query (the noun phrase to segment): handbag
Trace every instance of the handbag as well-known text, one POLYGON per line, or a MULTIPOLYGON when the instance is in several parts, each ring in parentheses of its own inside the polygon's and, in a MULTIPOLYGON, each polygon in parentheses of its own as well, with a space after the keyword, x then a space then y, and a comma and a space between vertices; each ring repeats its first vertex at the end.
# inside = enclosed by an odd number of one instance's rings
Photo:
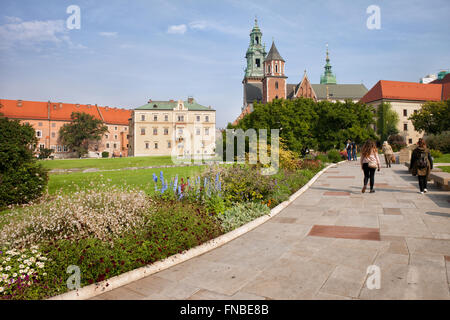
POLYGON ((377 162, 372 160, 373 161, 369 161, 368 166, 370 168, 376 168, 378 167, 377 162))

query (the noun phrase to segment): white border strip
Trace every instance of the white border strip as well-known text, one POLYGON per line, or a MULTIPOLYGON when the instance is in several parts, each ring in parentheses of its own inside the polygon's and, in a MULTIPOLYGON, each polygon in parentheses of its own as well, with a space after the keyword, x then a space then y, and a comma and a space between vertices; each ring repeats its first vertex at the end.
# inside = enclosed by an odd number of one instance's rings
POLYGON ((182 253, 173 255, 165 259, 143 267, 138 268, 95 284, 89 285, 76 290, 73 290, 63 294, 49 298, 48 300, 82 300, 89 299, 96 296, 133 282, 181 263, 219 247, 235 239, 259 226, 278 214, 295 200, 302 194, 328 169, 346 161, 345 160, 335 164, 331 164, 316 174, 309 182, 283 202, 271 210, 270 214, 258 218, 238 228, 216 238, 208 241, 196 247, 190 249, 182 253))

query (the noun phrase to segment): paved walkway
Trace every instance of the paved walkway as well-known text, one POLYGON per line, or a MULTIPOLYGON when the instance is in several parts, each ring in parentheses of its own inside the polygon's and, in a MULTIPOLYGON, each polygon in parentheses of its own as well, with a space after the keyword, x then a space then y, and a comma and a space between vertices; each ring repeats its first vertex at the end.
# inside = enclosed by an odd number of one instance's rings
POLYGON ((430 192, 424 195, 418 193, 417 178, 409 175, 404 166, 398 164, 376 173, 376 194, 361 193, 362 172, 356 162, 347 162, 329 170, 318 179, 312 187, 278 215, 261 226, 217 249, 173 267, 96 297, 95 299, 450 299, 449 287, 450 275, 450 193, 429 188, 430 192), (366 272, 369 265, 379 265, 381 273, 381 289, 368 289, 366 283, 368 276, 366 272))

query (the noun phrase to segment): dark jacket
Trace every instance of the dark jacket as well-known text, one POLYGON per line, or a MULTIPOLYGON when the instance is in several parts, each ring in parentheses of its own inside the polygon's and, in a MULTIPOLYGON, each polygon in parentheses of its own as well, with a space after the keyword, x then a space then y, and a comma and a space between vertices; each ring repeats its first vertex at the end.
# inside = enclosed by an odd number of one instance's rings
POLYGON ((411 157, 410 166, 410 170, 415 177, 417 175, 422 176, 428 176, 430 172, 433 168, 433 163, 431 155, 428 149, 426 148, 421 147, 417 147, 417 148, 413 150, 411 157), (428 161, 427 167, 425 168, 418 168, 418 162, 420 158, 420 154, 424 151, 427 155, 428 161))

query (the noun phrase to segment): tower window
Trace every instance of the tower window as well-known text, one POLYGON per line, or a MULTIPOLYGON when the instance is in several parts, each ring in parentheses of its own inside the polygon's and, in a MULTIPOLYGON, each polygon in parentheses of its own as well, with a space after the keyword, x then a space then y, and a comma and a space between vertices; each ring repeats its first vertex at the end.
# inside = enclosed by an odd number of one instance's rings
POLYGON ((275 67, 275 72, 278 73, 278 64, 276 64, 275 67))
POLYGON ((259 69, 260 65, 260 59, 258 59, 260 58, 256 59, 256 67, 258 67, 259 69))
POLYGON ((278 81, 276 81, 275 84, 275 88, 278 89, 278 81))
POLYGON ((256 44, 259 44, 259 37, 258 36, 254 39, 256 40, 256 44))

